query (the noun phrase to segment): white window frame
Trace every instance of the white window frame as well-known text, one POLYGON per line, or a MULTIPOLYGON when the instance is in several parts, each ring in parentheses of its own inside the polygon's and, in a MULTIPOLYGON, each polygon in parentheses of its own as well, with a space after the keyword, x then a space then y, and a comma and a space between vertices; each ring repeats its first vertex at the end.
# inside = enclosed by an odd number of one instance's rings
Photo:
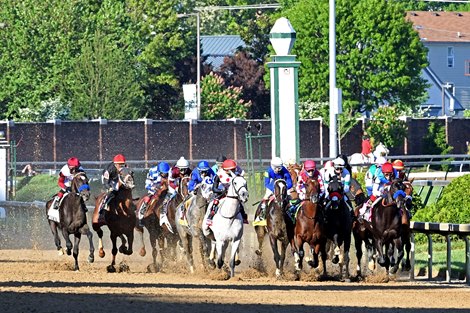
POLYGON ((454 57, 455 53, 454 48, 453 46, 449 46, 448 48, 447 46, 447 67, 450 68, 454 68, 455 64, 455 60, 454 57))

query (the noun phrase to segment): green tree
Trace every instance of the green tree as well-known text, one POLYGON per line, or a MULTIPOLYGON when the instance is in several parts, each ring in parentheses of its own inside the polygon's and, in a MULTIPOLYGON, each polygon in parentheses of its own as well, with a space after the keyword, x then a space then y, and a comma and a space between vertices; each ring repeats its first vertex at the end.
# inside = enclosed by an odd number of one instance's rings
POLYGON ((400 114, 399 108, 390 106, 382 106, 377 109, 369 123, 366 128, 368 134, 373 138, 376 143, 380 142, 384 143, 387 147, 395 147, 402 144, 407 132, 407 127, 405 121, 397 118, 400 114))
POLYGON ((143 101, 143 95, 137 80, 137 76, 133 65, 129 63, 123 51, 117 48, 116 43, 97 31, 91 43, 87 43, 83 46, 81 54, 77 59, 75 65, 72 75, 74 84, 71 87, 71 98, 75 100, 72 109, 72 116, 76 119, 92 119, 96 118, 117 119, 134 119, 139 117, 139 110, 143 101))
MULTIPOLYGON (((404 11, 399 3, 381 0, 356 0, 350 1, 340 0, 336 2, 337 15, 336 19, 337 85, 343 91, 343 114, 352 118, 359 113, 372 111, 384 103, 401 107, 414 107, 420 103, 420 98, 425 92, 426 83, 420 76, 422 69, 427 65, 426 51, 412 25, 404 19, 404 11)), ((328 101, 329 82, 328 1, 324 0, 319 1, 299 0, 298 2, 288 1, 286 10, 282 12, 289 19, 297 33, 297 39, 292 52, 297 55, 301 65, 299 72, 299 92, 300 100, 317 102, 328 101)))
POLYGON ((201 118, 209 120, 218 119, 236 118, 245 119, 250 109, 251 102, 245 102, 242 98, 242 87, 232 87, 234 86, 227 87, 224 85, 224 81, 218 74, 211 73, 204 77, 201 82, 201 99, 202 103, 201 112, 201 118))

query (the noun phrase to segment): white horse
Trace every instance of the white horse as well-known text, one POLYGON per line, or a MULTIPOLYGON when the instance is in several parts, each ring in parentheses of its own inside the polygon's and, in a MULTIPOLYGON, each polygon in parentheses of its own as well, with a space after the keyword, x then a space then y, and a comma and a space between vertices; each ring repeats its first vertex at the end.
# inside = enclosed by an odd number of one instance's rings
MULTIPOLYGON (((219 201, 219 208, 217 212, 214 216, 212 225, 208 228, 212 231, 213 238, 210 259, 214 261, 215 255, 215 249, 217 252, 217 266, 220 270, 224 263, 225 252, 228 246, 228 243, 231 242, 231 257, 230 261, 231 277, 234 277, 234 272, 236 256, 238 252, 239 246, 243 233, 243 220, 240 211, 240 206, 248 200, 249 194, 247 188, 247 183, 244 177, 240 176, 236 176, 231 182, 227 191, 227 196, 219 201)), ((210 233, 203 229, 203 230, 207 236, 212 237, 210 233)), ((207 218, 210 210, 207 210, 206 217, 207 218)))
POLYGON ((387 156, 389 152, 389 150, 384 144, 380 142, 376 147, 375 150, 367 155, 363 155, 362 153, 356 153, 352 154, 349 158, 349 164, 351 164, 352 168, 352 172, 355 173, 360 172, 362 169, 361 165, 369 165, 373 163, 378 157, 383 156, 387 156))

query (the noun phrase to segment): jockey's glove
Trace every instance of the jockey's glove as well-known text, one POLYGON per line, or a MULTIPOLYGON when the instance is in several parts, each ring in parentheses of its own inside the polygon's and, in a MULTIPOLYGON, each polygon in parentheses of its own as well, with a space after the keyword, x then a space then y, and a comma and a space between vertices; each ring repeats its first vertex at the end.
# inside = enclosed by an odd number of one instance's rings
POLYGON ((107 190, 108 194, 109 193, 115 190, 114 189, 113 187, 109 187, 107 190))

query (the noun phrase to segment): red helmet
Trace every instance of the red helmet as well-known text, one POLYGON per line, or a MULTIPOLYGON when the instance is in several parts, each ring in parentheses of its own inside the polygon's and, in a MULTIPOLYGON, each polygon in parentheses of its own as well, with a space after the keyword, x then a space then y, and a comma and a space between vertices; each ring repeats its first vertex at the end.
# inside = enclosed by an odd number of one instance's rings
POLYGON ((314 170, 316 169, 316 165, 315 161, 311 160, 306 160, 304 163, 304 169, 307 171, 314 170))
POLYGON ((80 162, 79 162, 78 158, 74 157, 72 157, 68 159, 67 164, 70 167, 78 167, 80 166, 80 162))
POLYGON ((391 163, 387 162, 382 165, 382 171, 384 174, 387 173, 393 173, 393 167, 391 163))
POLYGON ((121 154, 117 154, 113 159, 113 162, 117 164, 122 164, 126 163, 126 161, 125 157, 121 154))
POLYGON ((405 166, 404 165, 403 161, 399 160, 395 160, 393 163, 393 168, 397 170, 403 170, 405 166))
POLYGON ((225 170, 233 170, 237 167, 237 163, 233 160, 232 159, 228 159, 224 161, 223 160, 222 167, 225 170))

